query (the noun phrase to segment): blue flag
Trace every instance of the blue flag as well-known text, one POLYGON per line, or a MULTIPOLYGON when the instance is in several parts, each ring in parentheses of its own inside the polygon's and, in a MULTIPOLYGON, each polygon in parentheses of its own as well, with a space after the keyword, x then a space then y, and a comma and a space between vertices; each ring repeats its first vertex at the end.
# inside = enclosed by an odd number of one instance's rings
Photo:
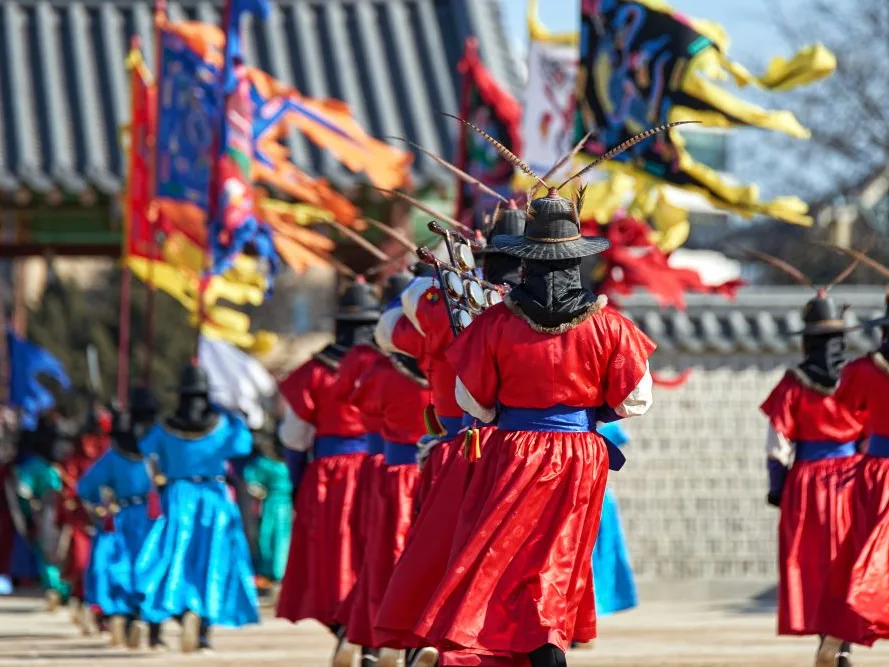
POLYGON ((10 405, 20 409, 20 422, 25 430, 31 430, 36 427, 39 414, 55 406, 55 398, 41 383, 41 375, 54 380, 67 390, 71 385, 70 380, 61 362, 54 356, 43 348, 19 338, 13 332, 7 331, 7 342, 11 369, 10 394, 10 405))
POLYGON ((215 129, 218 125, 222 110, 218 87, 219 77, 218 69, 190 48, 186 42, 171 26, 161 31, 161 62, 157 140, 157 197, 179 203, 193 205, 205 214, 209 213, 209 192, 214 161, 213 149, 215 129))

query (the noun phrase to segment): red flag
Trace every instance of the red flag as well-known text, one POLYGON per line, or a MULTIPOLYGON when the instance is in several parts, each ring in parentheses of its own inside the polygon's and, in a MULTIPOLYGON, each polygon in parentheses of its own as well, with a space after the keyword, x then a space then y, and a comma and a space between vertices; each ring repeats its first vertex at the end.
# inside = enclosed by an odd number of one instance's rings
MULTIPOLYGON (((522 154, 521 122, 522 107, 504 87, 497 82, 481 61, 478 54, 478 42, 473 36, 466 40, 464 56, 459 65, 459 71, 463 74, 460 116, 485 131, 516 155, 522 154)), ((504 196, 510 196, 512 188, 513 165, 499 155, 493 147, 481 137, 461 124, 456 165, 504 196)), ((456 218, 471 226, 482 228, 482 210, 495 208, 496 200, 488 195, 478 192, 471 186, 459 181, 456 218)))
POLYGON ((156 106, 156 91, 139 49, 133 49, 128 60, 131 71, 132 100, 129 159, 125 222, 125 241, 123 250, 126 257, 160 258, 160 249, 152 237, 153 226, 150 218, 157 215, 157 211, 152 209, 151 155, 153 148, 156 106))
POLYGON ((616 217, 606 226, 604 234, 598 224, 592 233, 601 234, 611 241, 611 247, 600 255, 605 264, 605 276, 599 287, 600 291, 607 294, 630 294, 636 287, 648 290, 663 307, 672 306, 683 311, 686 307, 685 296, 686 292, 711 293, 733 298, 737 289, 744 286, 744 280, 734 280, 718 285, 711 286, 704 284, 697 272, 691 269, 669 266, 669 257, 648 239, 652 229, 644 222, 625 215, 616 217))

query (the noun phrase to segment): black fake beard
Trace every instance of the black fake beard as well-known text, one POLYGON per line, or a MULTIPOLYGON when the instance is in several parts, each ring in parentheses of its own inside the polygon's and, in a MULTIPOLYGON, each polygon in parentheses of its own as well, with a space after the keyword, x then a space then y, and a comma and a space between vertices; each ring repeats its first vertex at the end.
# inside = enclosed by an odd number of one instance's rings
POLYGON ((497 253, 492 253, 485 256, 483 266, 484 279, 489 282, 498 285, 506 284, 513 288, 521 282, 521 260, 506 255, 497 253))
POLYGON ((831 389, 835 387, 839 379, 842 368, 845 363, 846 342, 844 335, 835 335, 803 336, 804 359, 799 368, 814 382, 826 388, 831 389))
POLYGON ((581 284, 580 259, 547 261, 524 260, 522 264, 522 277, 520 285, 511 291, 510 296, 525 315, 537 324, 549 328, 555 328, 567 323, 582 315, 595 302, 596 296, 581 284))
POLYGON ((365 343, 372 343, 374 340, 374 334, 376 326, 376 322, 362 322, 358 323, 340 321, 336 323, 335 338, 336 345, 346 348, 350 348, 355 345, 365 343))

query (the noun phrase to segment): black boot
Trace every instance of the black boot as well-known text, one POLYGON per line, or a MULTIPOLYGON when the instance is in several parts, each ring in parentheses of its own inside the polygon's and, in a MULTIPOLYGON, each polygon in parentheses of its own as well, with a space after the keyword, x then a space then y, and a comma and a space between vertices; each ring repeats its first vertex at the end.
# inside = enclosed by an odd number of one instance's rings
POLYGON ((164 652, 168 650, 168 647, 161 637, 161 624, 157 623, 151 623, 149 626, 149 649, 153 651, 164 652))
POLYGON ((361 647, 361 654, 360 667, 376 667, 379 655, 379 651, 376 649, 361 647))
POLYGON ((333 667, 351 667, 355 650, 355 646, 348 642, 345 635, 346 631, 345 626, 336 624, 329 627, 336 637, 336 645, 333 657, 331 663, 333 667))
POLYGON ((210 625, 208 619, 201 619, 199 635, 198 646, 199 650, 212 650, 212 646, 209 637, 210 625))
POLYGON ((567 663, 565 653, 555 645, 547 644, 527 654, 532 667, 567 667, 567 663))
POLYGON ((841 644, 837 657, 837 667, 852 667, 851 656, 851 643, 845 642, 841 644))

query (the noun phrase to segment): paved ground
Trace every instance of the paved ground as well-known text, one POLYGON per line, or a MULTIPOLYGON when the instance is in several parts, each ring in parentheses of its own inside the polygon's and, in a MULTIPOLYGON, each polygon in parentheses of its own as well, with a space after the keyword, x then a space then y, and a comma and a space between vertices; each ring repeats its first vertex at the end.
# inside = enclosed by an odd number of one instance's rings
MULTIPOLYGON (((774 637, 774 613, 768 609, 753 609, 730 605, 706 605, 698 603, 649 604, 627 614, 601 621, 600 638, 595 648, 575 651, 568 657, 571 667, 807 667, 812 664, 814 641, 810 639, 778 639, 774 637)), ((0 598, 0 666, 38 666, 70 667, 88 665, 96 667, 135 667, 161 665, 166 667, 216 665, 288 667, 327 667, 332 644, 326 632, 312 623, 291 626, 271 619, 261 625, 240 631, 220 631, 216 639, 216 650, 211 654, 192 655, 135 653, 108 649, 106 637, 82 638, 71 624, 65 610, 50 614, 42 612, 42 601, 25 598, 0 598)), ((889 649, 888 645, 859 653, 855 663, 856 667, 889 666, 889 649)), ((175 645, 177 633, 174 626, 166 632, 171 645, 175 645)))

